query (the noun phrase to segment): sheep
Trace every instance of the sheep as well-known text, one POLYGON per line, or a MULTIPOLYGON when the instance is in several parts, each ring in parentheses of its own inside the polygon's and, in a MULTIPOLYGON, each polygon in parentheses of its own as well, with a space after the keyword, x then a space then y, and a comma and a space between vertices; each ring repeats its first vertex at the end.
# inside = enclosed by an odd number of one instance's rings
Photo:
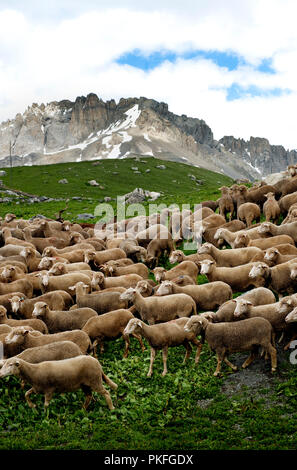
POLYGON ((193 343, 197 348, 195 359, 196 365, 199 361, 202 345, 196 338, 192 332, 187 333, 183 328, 188 319, 184 318, 181 318, 156 325, 147 325, 139 319, 133 318, 128 323, 124 331, 124 335, 135 334, 139 334, 146 338, 150 346, 150 367, 147 376, 151 378, 156 351, 162 349, 163 367, 162 377, 164 377, 167 373, 167 365, 168 347, 184 345, 186 349, 186 354, 184 358, 184 362, 188 359, 191 353, 191 348, 190 343, 193 343))
POLYGON ((259 287, 251 290, 239 296, 235 299, 230 300, 221 305, 217 312, 207 316, 207 318, 214 322, 227 322, 233 320, 234 312, 236 306, 236 299, 243 299, 249 300, 255 307, 257 305, 272 304, 276 302, 275 296, 271 290, 264 287, 259 287))
POLYGON ((240 248, 227 250, 220 250, 215 247, 209 243, 205 243, 199 248, 198 253, 202 255, 206 254, 210 255, 215 262, 218 267, 233 267, 245 264, 251 262, 254 257, 262 252, 259 248, 255 247, 240 248))
POLYGON ((26 400, 30 408, 36 407, 29 398, 32 393, 44 393, 44 408, 47 409, 55 391, 62 393, 64 392, 75 391, 81 388, 87 397, 83 406, 86 410, 92 398, 92 391, 95 391, 103 395, 110 410, 114 409, 109 392, 102 386, 102 378, 111 388, 116 389, 117 385, 104 374, 102 367, 98 360, 90 356, 80 356, 57 361, 47 361, 35 364, 32 364, 19 358, 14 358, 3 366, 0 372, 0 377, 5 377, 14 374, 32 385, 32 388, 27 391, 25 395, 26 400))
POLYGON ((91 281, 88 275, 78 272, 74 272, 58 276, 51 276, 47 272, 43 273, 39 273, 38 275, 41 279, 40 283, 41 285, 41 289, 43 294, 51 291, 59 290, 63 290, 71 295, 74 292, 70 288, 73 284, 80 281, 86 283, 91 289, 91 281))
POLYGON ((294 333, 293 333, 289 342, 284 348, 285 351, 291 347, 291 341, 293 341, 297 336, 295 325, 295 324, 297 320, 297 309, 296 307, 286 316, 285 320, 286 324, 290 327, 290 326, 294 328, 294 333))
POLYGON ((16 328, 11 332, 10 332, 6 338, 6 344, 13 346, 11 347, 21 348, 21 350, 33 347, 40 346, 47 344, 52 343, 59 341, 69 340, 77 344, 81 350, 82 354, 86 354, 91 348, 90 340, 87 334, 81 330, 74 330, 68 331, 52 334, 41 334, 37 336, 32 334, 28 327, 19 327, 17 330, 16 328))
POLYGON ((196 265, 200 261, 204 259, 208 259, 212 260, 213 258, 208 254, 203 254, 197 253, 199 252, 189 255, 185 255, 183 251, 179 250, 174 250, 171 254, 169 258, 169 261, 171 264, 180 263, 183 261, 193 261, 196 265))
MULTIPOLYGON (((29 281, 32 285, 33 289, 33 292, 39 294, 41 289, 39 280, 37 277, 36 273, 33 273, 25 274, 17 268, 12 265, 7 265, 3 268, 0 268, 0 278, 1 282, 9 283, 14 282, 18 280, 25 280, 29 281)), ((43 274, 47 272, 48 271, 42 271, 43 274)))
POLYGON ((277 183, 273 186, 276 188, 276 192, 277 194, 281 194, 281 198, 289 194, 293 193, 297 191, 297 178, 296 176, 292 178, 288 178, 277 183))
POLYGON ((277 223, 278 220, 280 215, 280 208, 278 203, 275 199, 275 194, 274 194, 270 192, 265 195, 267 199, 263 206, 263 212, 265 216, 266 221, 269 222, 272 220, 273 223, 277 223))
POLYGON ((33 272, 38 270, 38 266, 41 260, 41 257, 39 252, 31 248, 25 248, 27 247, 23 248, 20 254, 25 260, 29 272, 33 272))
POLYGON ((159 296, 183 293, 188 295, 193 298, 196 303, 196 308, 203 310, 210 310, 219 307, 223 303, 228 300, 232 299, 232 291, 231 287, 227 284, 219 281, 202 285, 193 285, 182 287, 175 284, 171 281, 162 281, 161 284, 157 290, 155 295, 159 296))
POLYGON ((198 266, 192 261, 183 261, 178 265, 167 271, 163 268, 159 267, 153 269, 153 271, 156 281, 159 282, 162 280, 171 280, 175 277, 182 275, 187 275, 191 277, 195 283, 198 275, 198 266))
MULTIPOLYGON (((21 262, 14 260, 13 263, 14 267, 20 272, 23 272, 25 275, 28 271, 25 262, 21 262)), ((2 259, 0 255, 0 268, 10 265, 11 266, 11 259, 9 256, 7 259, 3 258, 2 259)))
POLYGON ((3 228, 1 232, 4 240, 4 244, 7 245, 13 245, 23 247, 29 247, 34 249, 35 248, 33 244, 28 242, 11 236, 11 232, 9 228, 3 228))
POLYGON ((130 266, 134 264, 132 260, 128 258, 121 258, 123 259, 113 260, 108 261, 105 263, 104 264, 108 266, 111 265, 115 265, 115 264, 120 267, 130 266))
POLYGON ((263 286, 265 282, 264 279, 251 277, 250 272, 255 263, 248 263, 244 265, 235 267, 217 267, 215 261, 205 260, 200 262, 201 268, 200 273, 205 274, 210 282, 219 281, 225 282, 232 288, 233 292, 240 292, 249 288, 250 286, 259 287, 263 286))
POLYGON ((141 280, 143 281, 139 281, 136 286, 136 290, 144 297, 148 297, 155 294, 155 287, 147 280, 141 280))
POLYGON ((6 257, 15 256, 24 256, 20 254, 25 250, 23 249, 27 247, 11 244, 10 245, 6 245, 1 247, 0 250, 0 256, 6 257))
POLYGON ((260 205, 261 208, 265 202, 266 198, 265 195, 270 192, 275 193, 276 193, 275 187, 271 185, 263 185, 263 186, 253 189, 255 188, 250 188, 246 193, 246 202, 249 202, 254 203, 260 205))
POLYGON ((286 292, 289 294, 294 294, 296 287, 296 280, 294 274, 297 264, 293 260, 278 265, 273 267, 269 267, 266 263, 258 262, 254 263, 254 266, 250 269, 249 277, 254 280, 260 279, 261 281, 264 280, 266 287, 267 287, 278 293, 280 299, 284 292, 286 292))
POLYGON ((255 219, 256 223, 260 222, 260 218, 261 212, 260 207, 256 204, 246 202, 248 203, 245 203, 241 204, 237 211, 237 213, 238 219, 243 221, 247 224, 247 228, 248 227, 252 226, 252 223, 255 219))
POLYGON ((47 326, 49 333, 56 333, 64 331, 68 331, 82 329, 88 320, 93 317, 97 317, 97 313, 93 309, 87 308, 80 308, 67 311, 51 311, 48 306, 45 302, 38 302, 34 305, 34 309, 32 313, 32 317, 41 319, 47 326))
MULTIPOLYGON (((231 247, 231 248, 235 248, 234 243, 234 242, 236 238, 242 231, 236 232, 234 233, 225 228, 218 228, 214 235, 214 239, 216 240, 220 240, 220 239, 227 242, 231 247)), ((261 238, 261 234, 258 231, 258 226, 257 228, 253 228, 248 231, 249 237, 254 240, 255 239, 261 238)))
POLYGON ((256 247, 259 249, 264 250, 282 244, 290 244, 294 246, 294 241, 291 237, 287 235, 283 235, 273 236, 268 238, 258 239, 252 240, 247 232, 242 232, 234 239, 233 247, 237 249, 247 247, 256 247))
MULTIPOLYGON (((224 241, 220 239, 216 240, 214 237, 218 229, 218 227, 213 227, 209 228, 202 228, 200 237, 202 236, 205 241, 210 243, 219 248, 223 243, 224 241)), ((246 227, 245 223, 236 219, 233 220, 224 224, 219 227, 221 228, 225 228, 229 230, 231 232, 236 232, 245 229, 246 227)))
POLYGON ((222 192, 222 197, 218 199, 219 209, 219 214, 224 217, 225 220, 227 213, 229 213, 229 220, 230 222, 234 214, 234 206, 233 201, 230 190, 228 187, 224 186, 218 189, 222 192))
POLYGON ((59 262, 54 264, 53 264, 49 270, 49 274, 52 275, 59 275, 68 274, 74 272, 82 272, 87 271, 92 272, 90 266, 86 263, 83 262, 79 263, 72 263, 66 264, 59 262))
POLYGON ((172 237, 166 226, 165 226, 161 224, 154 224, 156 225, 152 225, 146 229, 141 231, 136 234, 136 239, 140 245, 146 249, 151 240, 155 238, 160 239, 172 239, 172 237))
POLYGON ((195 285, 197 285, 197 283, 190 277, 186 275, 179 275, 171 280, 171 281, 180 286, 195 285))
MULTIPOLYGON (((69 252, 63 253, 63 254, 62 258, 66 260, 71 263, 85 262, 85 251, 82 249, 74 249, 69 252)), ((53 247, 46 247, 43 252, 42 257, 59 257, 59 254, 57 250, 53 247)))
POLYGON ((271 359, 271 372, 275 372, 277 367, 277 356, 276 349, 272 346, 273 338, 273 332, 271 324, 264 318, 250 318, 237 322, 211 323, 203 316, 196 315, 191 317, 187 322, 184 328, 186 332, 193 332, 196 336, 202 333, 207 342, 212 350, 216 351, 217 355, 217 365, 214 376, 218 376, 220 373, 222 360, 234 371, 238 369, 227 359, 227 354, 242 351, 251 351, 250 355, 242 365, 242 368, 246 368, 255 359, 258 347, 261 346, 271 359))
POLYGON ((196 303, 188 294, 176 294, 164 297, 159 297, 153 296, 145 298, 135 289, 130 288, 120 295, 120 299, 124 301, 131 301, 139 313, 142 320, 152 324, 172 320, 178 317, 183 317, 191 315, 192 313, 196 314, 196 303))
POLYGON ((62 240, 56 237, 44 238, 36 237, 32 237, 31 231, 32 230, 28 227, 23 230, 25 240, 30 243, 31 247, 33 244, 33 246, 41 255, 45 248, 49 246, 53 246, 57 248, 61 248, 65 247, 65 242, 62 240))
MULTIPOLYGON (((61 290, 56 290, 31 299, 26 299, 23 294, 18 293, 14 293, 9 296, 8 299, 12 313, 18 313, 20 316, 28 319, 32 318, 32 313, 36 302, 43 301, 47 303, 50 309, 55 310, 64 310, 70 307, 73 303, 71 295, 61 290)), ((1 301, 1 295, 0 297, 0 303, 1 301)))
POLYGON ((207 207, 211 209, 215 212, 218 206, 218 202, 217 201, 209 200, 207 201, 205 201, 201 202, 201 206, 203 207, 207 207))
POLYGON ((261 234, 268 234, 273 236, 284 235, 290 236, 294 241, 295 242, 297 242, 297 221, 296 221, 294 222, 293 222, 278 226, 269 222, 265 222, 261 224, 258 228, 258 232, 261 234))
POLYGON ((172 237, 168 238, 155 238, 151 240, 147 247, 147 256, 146 261, 150 267, 154 266, 154 267, 158 265, 160 257, 165 253, 169 256, 170 256, 174 248, 174 244, 172 238, 172 237))
POLYGON ((103 265, 100 267, 100 271, 102 271, 105 275, 110 276, 121 276, 127 274, 136 274, 143 278, 143 279, 147 279, 149 276, 149 271, 147 267, 142 263, 138 263, 127 266, 123 266, 123 267, 118 266, 117 261, 110 261, 107 265, 103 265))
POLYGON ((287 215, 283 220, 281 223, 281 225, 287 224, 288 223, 295 222, 297 219, 297 202, 290 207, 287 215))
POLYGON ((28 319, 22 320, 8 319, 7 316, 7 310, 4 306, 0 305, 0 324, 5 324, 12 327, 19 326, 31 326, 34 330, 39 331, 44 334, 48 334, 48 329, 46 325, 42 320, 36 319, 28 319))
POLYGON ((233 320, 241 320, 246 318, 250 318, 259 317, 267 319, 271 324, 273 328, 274 332, 283 331, 286 327, 285 317, 291 312, 293 308, 297 306, 297 300, 290 297, 285 297, 278 302, 273 304, 253 306, 251 302, 245 299, 236 299, 236 306, 234 312, 234 316, 233 320))
MULTIPOLYGON (((129 336, 123 334, 125 328, 131 318, 134 318, 133 314, 128 310, 124 309, 120 309, 109 312, 88 320, 82 330, 87 333, 93 343, 92 345, 95 356, 96 354, 96 348, 99 343, 100 347, 100 352, 103 353, 104 349, 104 341, 117 339, 118 337, 122 336, 125 342, 125 348, 123 358, 128 357, 130 341, 129 340, 129 336)), ((139 342, 143 352, 145 349, 140 335, 134 334, 133 335, 139 342)))
POLYGON ((122 258, 126 258, 126 253, 122 250, 119 248, 115 248, 111 249, 105 250, 101 252, 96 252, 89 250, 85 251, 84 256, 84 261, 89 264, 91 262, 96 267, 97 267, 107 262, 107 261, 120 259, 122 258))
POLYGON ((297 253, 293 254, 284 255, 280 253, 280 252, 275 246, 264 251, 264 255, 263 259, 265 263, 266 263, 270 266, 281 264, 283 263, 291 260, 297 258, 297 253))
POLYGON ((44 362, 44 361, 61 360, 82 355, 81 351, 77 344, 76 344, 71 341, 61 341, 59 342, 51 343, 41 346, 26 349, 12 358, 0 361, 0 370, 6 362, 6 364, 11 362, 14 358, 19 358, 33 364, 44 362))
POLYGON ((137 262, 140 256, 144 256, 144 261, 146 258, 146 252, 145 248, 139 246, 137 240, 130 238, 126 239, 119 239, 119 245, 118 247, 123 250, 126 254, 127 258, 127 261, 129 258, 130 265, 132 261, 137 262))
POLYGON ((69 244, 70 237, 68 233, 64 231, 61 230, 61 226, 59 230, 58 230, 52 225, 50 225, 48 221, 44 220, 40 223, 40 228, 42 229, 45 238, 49 238, 54 237, 58 238, 64 241, 68 244, 69 244))
POLYGON ((116 310, 122 308, 127 308, 127 301, 121 299, 121 292, 104 292, 89 294, 84 294, 84 288, 87 286, 81 282, 77 282, 75 286, 71 286, 71 290, 75 291, 76 297, 76 303, 78 308, 88 307, 93 309, 99 314, 105 313, 109 311, 116 310))
POLYGON ((44 256, 40 261, 40 262, 38 265, 38 270, 44 270, 42 269, 49 270, 53 267, 53 265, 57 263, 61 263, 69 265, 70 266, 78 264, 76 263, 71 263, 67 260, 65 258, 59 257, 50 257, 44 256))
POLYGON ((128 274, 120 276, 112 277, 104 277, 103 273, 98 273, 98 284, 100 288, 104 290, 108 288, 117 287, 124 287, 126 288, 131 287, 135 287, 138 282, 142 280, 143 280, 143 278, 137 274, 128 274))
POLYGON ((281 198, 278 202, 280 210, 283 215, 287 214, 291 206, 297 203, 297 190, 296 192, 289 194, 281 198))
POLYGON ((32 298, 33 296, 33 287, 31 282, 25 279, 20 279, 10 283, 6 283, 0 282, 0 295, 1 295, 9 293, 20 292, 27 296, 28 298, 32 298))

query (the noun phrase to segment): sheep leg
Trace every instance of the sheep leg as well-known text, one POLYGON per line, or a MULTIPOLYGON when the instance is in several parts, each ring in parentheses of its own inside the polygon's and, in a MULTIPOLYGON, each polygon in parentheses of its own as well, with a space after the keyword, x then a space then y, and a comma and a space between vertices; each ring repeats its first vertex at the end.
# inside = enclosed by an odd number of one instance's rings
POLYGON ((109 393, 102 384, 98 384, 98 386, 96 386, 95 391, 101 394, 105 399, 109 409, 111 410, 115 409, 114 408, 111 397, 109 393))
POLYGON ((125 335, 125 337, 123 334, 123 338, 125 342, 125 348, 123 356, 123 358, 127 358, 128 357, 129 349, 130 344, 129 335, 125 335))
POLYGON ((143 353, 146 349, 143 343, 141 335, 137 335, 139 334, 132 333, 132 336, 136 338, 138 341, 141 347, 143 353))
POLYGON ((201 343, 196 339, 192 340, 192 341, 197 347, 197 349, 195 359, 195 364, 198 364, 200 357, 201 351, 203 346, 202 343, 201 343))
POLYGON ((44 409, 46 410, 48 407, 53 395, 54 391, 52 389, 51 391, 47 391, 45 394, 44 403, 44 409))
POLYGON ((216 376, 218 376, 220 374, 221 368, 221 364, 223 360, 224 354, 223 352, 217 352, 217 366, 215 371, 213 375, 216 376))
POLYGON ((153 365, 155 359, 156 351, 155 349, 151 347, 150 354, 150 365, 149 370, 147 376, 147 377, 151 377, 152 373, 153 365))
POLYGON ((250 365, 254 360, 256 358, 256 354, 255 352, 251 352, 250 356, 249 356, 246 360, 242 365, 242 369, 243 367, 244 369, 250 365))
POLYGON ((85 394, 85 401, 83 405, 83 407, 86 411, 92 399, 92 392, 90 388, 88 386, 87 388, 83 390, 85 394))
POLYGON ((228 359, 226 356, 224 359, 224 361, 233 371, 237 371, 238 370, 237 366, 233 365, 228 359))
POLYGON ((269 344, 267 349, 271 359, 271 371, 272 373, 276 371, 277 365, 277 353, 276 348, 275 348, 270 344, 269 344))
POLYGON ((284 337, 284 331, 282 331, 282 333, 278 341, 278 343, 281 343, 284 337))
POLYGON ((36 404, 33 404, 30 398, 29 397, 31 394, 35 392, 34 388, 32 388, 28 390, 25 394, 25 398, 29 407, 32 408, 36 408, 36 404))
POLYGON ((192 350, 191 346, 187 341, 184 345, 186 349, 186 353, 184 357, 183 364, 187 361, 191 354, 192 350))
POLYGON ((165 376, 167 373, 167 364, 168 350, 168 346, 165 346, 162 350, 162 355, 164 368, 162 374, 162 376, 165 376))

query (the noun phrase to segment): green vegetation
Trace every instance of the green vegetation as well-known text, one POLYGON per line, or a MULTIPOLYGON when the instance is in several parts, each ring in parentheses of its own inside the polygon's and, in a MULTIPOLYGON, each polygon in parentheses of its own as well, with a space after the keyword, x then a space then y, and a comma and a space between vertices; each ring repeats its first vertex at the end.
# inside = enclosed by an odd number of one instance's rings
MULTIPOLYGON (((296 449, 297 439, 296 390, 297 368, 289 362, 290 351, 280 354, 279 368, 275 376, 271 377, 269 363, 260 358, 245 371, 234 373, 224 364, 222 378, 213 378, 217 360, 206 344, 203 348, 199 365, 194 365, 194 350, 187 364, 183 364, 184 347, 170 348, 168 356, 168 375, 161 378, 162 366, 161 353, 157 355, 152 378, 145 377, 149 366, 149 348, 142 355, 138 342, 132 337, 130 356, 122 360, 124 345, 122 339, 106 344, 106 351, 99 357, 104 370, 119 386, 116 392, 110 391, 116 409, 111 412, 107 409, 104 398, 96 394, 87 412, 81 409, 84 398, 82 391, 60 395, 56 394, 47 412, 43 412, 43 398, 39 395, 33 395, 32 400, 38 407, 32 411, 27 405, 18 378, 10 377, 0 380, 0 449, 135 449, 153 450, 236 449, 296 449), (259 384, 250 383, 249 378, 258 371, 259 384), (230 380, 237 380, 236 393, 230 385, 230 380), (244 373, 247 381, 239 382, 244 373)), ((12 176, 12 187, 33 194, 66 198, 81 195, 92 200, 70 201, 69 218, 74 218, 80 211, 92 212, 98 201, 105 196, 115 197, 140 187, 154 191, 164 191, 164 196, 156 202, 193 204, 206 199, 216 199, 220 193, 217 188, 224 184, 233 183, 229 178, 185 165, 159 161, 148 158, 146 165, 133 160, 105 161, 94 167, 90 162, 37 167, 14 168, 12 176), (107 188, 103 191, 85 184, 91 179, 95 179, 107 188), (142 173, 148 168, 152 169, 150 173, 139 175, 130 170, 131 166, 138 166, 142 173), (187 175, 193 174, 205 184, 197 186, 187 175), (57 184, 58 180, 65 177, 69 182, 68 186, 57 184), (166 164, 167 170, 154 169, 158 163, 166 164), (119 171, 119 175, 112 175, 113 171, 119 171), (171 180, 180 181, 179 185, 171 180)), ((19 216, 27 217, 40 213, 51 216, 63 207, 63 201, 30 205, 20 204, 2 205, 1 216, 8 212, 14 212, 19 216)), ((246 354, 232 356, 231 360, 240 364, 245 360, 246 354)), ((166 258, 163 263, 168 270, 171 266, 166 258)), ((199 276, 199 283, 208 281, 204 276, 199 276)), ((9 174, 3 181, 9 187, 9 174)))
MULTIPOLYGON (((19 167, 11 169, 6 169, 7 175, 2 178, 4 185, 12 189, 19 190, 29 194, 54 198, 70 199, 69 208, 66 213, 67 219, 73 221, 79 213, 87 212, 93 214, 96 206, 107 196, 115 200, 118 195, 123 195, 140 187, 144 189, 163 193, 161 197, 156 200, 156 204, 190 204, 192 208, 195 204, 208 199, 216 199, 220 196, 219 186, 232 184, 232 180, 228 177, 203 169, 180 163, 169 162, 147 157, 138 161, 134 159, 114 160, 104 160, 94 167, 93 162, 67 163, 43 166, 19 167), (95 179, 104 189, 90 186, 87 181, 95 179), (198 184, 187 175, 193 175, 203 183, 198 184), (68 179, 68 184, 59 184, 58 181, 64 178, 68 179), (161 164, 166 165, 166 170, 155 168, 161 164), (134 173, 131 167, 137 167, 141 174, 134 173), (82 201, 72 200, 71 197, 83 197, 82 201), (150 172, 146 172, 149 168, 150 172)), ((30 204, 24 203, 16 204, 17 198, 13 203, 1 203, 1 216, 8 212, 13 212, 18 216, 28 218, 39 213, 49 217, 54 217, 57 211, 64 208, 65 204, 63 201, 55 201, 30 204)), ((112 199, 111 203, 115 209, 117 203, 112 199)), ((143 206, 148 207, 148 201, 143 206)))

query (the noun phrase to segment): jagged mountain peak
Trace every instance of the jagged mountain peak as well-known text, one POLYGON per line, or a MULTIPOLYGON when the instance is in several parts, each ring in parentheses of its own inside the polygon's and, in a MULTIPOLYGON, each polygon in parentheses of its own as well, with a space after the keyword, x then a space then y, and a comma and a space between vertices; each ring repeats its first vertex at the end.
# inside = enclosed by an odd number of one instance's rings
POLYGON ((286 151, 282 146, 271 146, 266 138, 251 137, 249 141, 228 136, 223 137, 219 142, 214 140, 212 131, 204 120, 183 115, 180 116, 170 112, 166 103, 144 97, 136 98, 122 98, 117 102, 112 99, 105 102, 94 93, 90 93, 86 96, 78 96, 75 101, 65 100, 39 104, 35 103, 28 107, 23 114, 17 114, 15 118, 0 124, 0 156, 1 166, 7 166, 9 162, 9 149, 11 144, 14 165, 46 164, 73 161, 113 158, 125 158, 136 155, 154 156, 187 163, 229 175, 234 178, 246 177, 252 179, 256 179, 267 174, 285 169, 287 165, 297 160, 296 151, 286 151))

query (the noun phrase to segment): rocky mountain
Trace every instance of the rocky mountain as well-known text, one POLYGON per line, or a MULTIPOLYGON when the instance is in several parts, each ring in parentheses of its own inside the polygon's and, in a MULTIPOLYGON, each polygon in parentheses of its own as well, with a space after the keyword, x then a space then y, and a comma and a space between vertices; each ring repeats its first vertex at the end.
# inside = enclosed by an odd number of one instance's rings
POLYGON ((270 173, 284 170, 287 165, 297 161, 297 154, 295 150, 287 151, 281 146, 271 146, 267 139, 251 137, 248 142, 232 137, 224 137, 219 141, 214 140, 212 131, 203 120, 182 115, 178 116, 169 111, 167 104, 143 97, 122 99, 117 103, 113 100, 105 102, 91 92, 87 97, 77 97, 74 103, 68 100, 39 105, 34 103, 22 114, 17 114, 15 118, 2 123, 0 127, 0 166, 5 167, 10 165, 9 153, 11 148, 13 166, 49 164, 63 162, 132 157, 137 155, 157 157, 161 159, 178 161, 209 169, 230 176, 235 179, 240 178, 258 179, 270 173))

